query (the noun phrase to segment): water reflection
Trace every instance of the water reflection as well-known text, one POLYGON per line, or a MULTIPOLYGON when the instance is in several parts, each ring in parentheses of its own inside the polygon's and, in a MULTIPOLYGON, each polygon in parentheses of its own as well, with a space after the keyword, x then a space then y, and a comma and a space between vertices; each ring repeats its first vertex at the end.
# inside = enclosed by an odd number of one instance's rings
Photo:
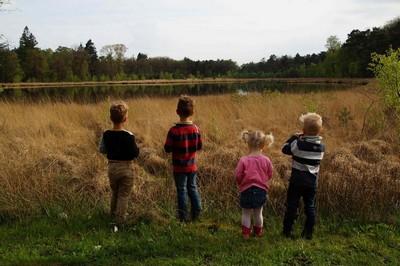
POLYGON ((194 95, 208 95, 230 93, 238 93, 245 96, 248 92, 257 92, 274 91, 300 93, 320 91, 346 89, 354 86, 354 84, 336 83, 292 83, 282 82, 257 80, 259 81, 252 81, 233 83, 192 84, 176 85, 126 85, 78 87, 58 88, 59 87, 45 88, 15 89, 0 89, 0 99, 11 101, 26 101, 30 102, 45 101, 60 101, 86 103, 96 102, 111 98, 119 98, 150 97, 164 97, 175 96, 183 94, 194 95))

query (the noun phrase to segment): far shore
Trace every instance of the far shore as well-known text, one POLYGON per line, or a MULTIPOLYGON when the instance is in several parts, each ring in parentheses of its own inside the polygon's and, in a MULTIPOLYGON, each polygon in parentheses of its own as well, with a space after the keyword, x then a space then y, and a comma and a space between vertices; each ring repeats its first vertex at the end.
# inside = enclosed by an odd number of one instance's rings
POLYGON ((0 89, 26 89, 34 88, 73 87, 108 86, 138 85, 174 85, 197 84, 229 83, 233 83, 255 81, 271 81, 293 83, 338 83, 362 85, 368 83, 374 79, 358 78, 287 78, 207 78, 203 79, 173 79, 169 80, 165 79, 132 80, 116 81, 94 81, 72 82, 31 82, 9 83, 0 83, 0 89))

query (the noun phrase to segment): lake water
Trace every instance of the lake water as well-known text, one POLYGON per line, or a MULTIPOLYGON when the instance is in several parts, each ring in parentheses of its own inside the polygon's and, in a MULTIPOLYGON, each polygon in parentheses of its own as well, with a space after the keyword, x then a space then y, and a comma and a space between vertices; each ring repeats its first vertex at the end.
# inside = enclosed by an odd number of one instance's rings
POLYGON ((0 100, 13 101, 33 102, 52 101, 60 101, 85 103, 96 102, 108 99, 121 99, 140 97, 167 97, 185 94, 192 95, 209 95, 233 93, 245 94, 249 92, 267 92, 272 91, 298 93, 303 93, 320 91, 348 89, 357 85, 361 85, 361 83, 292 83, 281 81, 252 80, 254 81, 192 84, 166 85, 155 84, 147 85, 120 85, 68 87, 25 88, 23 89, 8 89, 0 88, 0 100))

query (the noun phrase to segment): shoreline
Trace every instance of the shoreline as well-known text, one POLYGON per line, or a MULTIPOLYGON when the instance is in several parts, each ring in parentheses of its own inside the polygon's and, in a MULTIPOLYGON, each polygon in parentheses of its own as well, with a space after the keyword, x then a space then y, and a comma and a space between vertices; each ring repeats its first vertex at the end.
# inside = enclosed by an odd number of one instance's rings
POLYGON ((169 80, 163 79, 134 80, 114 81, 94 81, 72 82, 33 82, 11 83, 0 83, 0 89, 21 89, 44 88, 52 88, 57 87, 61 88, 76 87, 111 86, 140 85, 153 85, 157 86, 168 85, 204 84, 227 83, 244 83, 254 81, 264 81, 294 83, 300 83, 311 84, 316 83, 339 84, 348 84, 365 85, 375 79, 369 78, 207 78, 205 79, 173 79, 169 80))

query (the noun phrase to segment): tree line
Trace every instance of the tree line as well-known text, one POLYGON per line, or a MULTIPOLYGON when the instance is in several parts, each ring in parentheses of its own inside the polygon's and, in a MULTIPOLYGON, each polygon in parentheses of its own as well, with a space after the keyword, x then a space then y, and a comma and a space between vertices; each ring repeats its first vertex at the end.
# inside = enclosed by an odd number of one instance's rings
POLYGON ((280 56, 272 55, 257 62, 246 63, 240 66, 232 60, 199 60, 195 61, 188 58, 181 60, 176 60, 166 57, 150 57, 143 53, 138 53, 137 56, 126 57, 127 47, 122 44, 107 45, 101 48, 99 54, 92 39, 74 48, 60 46, 56 50, 48 49, 39 49, 37 39, 30 31, 28 27, 24 28, 18 47, 12 49, 4 42, 0 44, 0 82, 57 81, 96 81, 142 79, 170 79, 220 77, 370 77, 374 74, 368 69, 372 53, 383 53, 390 48, 396 49, 400 47, 400 19, 395 19, 382 27, 364 30, 353 30, 342 45, 335 35, 328 38, 325 51, 315 54, 309 54, 302 56, 298 53, 293 57, 288 55, 280 56))
POLYGON ((266 60, 264 59, 257 63, 250 63, 242 65, 240 69, 240 76, 251 77, 372 77, 373 73, 368 68, 373 53, 383 54, 391 48, 396 49, 400 47, 400 17, 381 27, 376 27, 362 31, 358 30, 353 30, 348 36, 345 42, 342 45, 336 36, 330 36, 327 40, 326 46, 327 50, 316 54, 310 54, 303 56, 298 54, 294 57, 286 55, 279 57, 272 55, 266 60))

